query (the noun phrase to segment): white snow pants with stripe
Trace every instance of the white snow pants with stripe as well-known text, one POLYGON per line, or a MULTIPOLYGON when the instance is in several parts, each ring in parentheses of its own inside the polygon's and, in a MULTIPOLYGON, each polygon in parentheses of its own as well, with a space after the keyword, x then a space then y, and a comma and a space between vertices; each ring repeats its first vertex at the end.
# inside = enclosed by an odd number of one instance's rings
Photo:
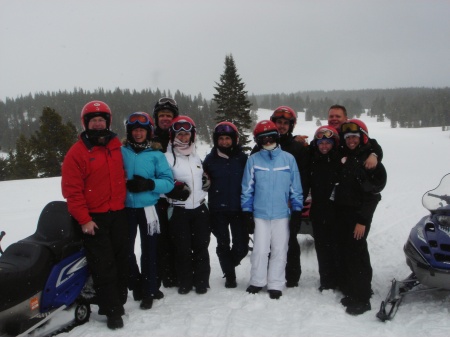
POLYGON ((255 218, 254 242, 251 257, 251 274, 250 285, 261 287, 267 286, 267 290, 283 290, 285 285, 285 269, 287 260, 287 256, 289 235, 289 218, 270 220, 255 218), (270 252, 270 261, 269 259, 270 252))

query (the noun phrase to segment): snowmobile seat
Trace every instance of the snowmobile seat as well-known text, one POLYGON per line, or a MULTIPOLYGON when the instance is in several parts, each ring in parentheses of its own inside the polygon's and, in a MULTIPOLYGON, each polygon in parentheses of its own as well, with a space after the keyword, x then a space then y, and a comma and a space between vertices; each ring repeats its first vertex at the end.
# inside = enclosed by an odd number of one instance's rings
POLYGON ((42 211, 39 218, 36 232, 32 235, 20 241, 36 243, 48 247, 56 259, 58 261, 80 250, 82 246, 82 236, 81 229, 74 218, 69 214, 66 201, 54 201, 47 204, 42 211))
POLYGON ((44 287, 53 264, 52 254, 48 248, 33 242, 24 242, 22 241, 8 246, 4 253, 0 258, 0 312, 16 305, 31 297, 41 291, 44 287))

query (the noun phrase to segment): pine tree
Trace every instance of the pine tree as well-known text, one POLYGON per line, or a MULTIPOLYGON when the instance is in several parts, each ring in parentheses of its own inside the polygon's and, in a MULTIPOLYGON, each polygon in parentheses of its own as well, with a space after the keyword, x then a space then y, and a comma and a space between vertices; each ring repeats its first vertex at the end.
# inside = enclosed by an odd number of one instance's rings
POLYGON ((30 141, 34 162, 37 168, 40 177, 54 177, 61 175, 61 166, 65 155, 71 146, 77 140, 77 132, 73 123, 69 122, 66 124, 62 124, 62 117, 53 109, 48 107, 43 109, 43 113, 40 119, 40 128, 31 136, 30 141))
POLYGON ((232 54, 225 56, 225 67, 224 72, 220 77, 220 83, 216 83, 217 94, 215 94, 213 99, 217 104, 217 115, 216 120, 217 122, 228 121, 236 125, 240 133, 240 142, 244 150, 250 150, 250 147, 246 146, 249 142, 249 136, 243 132, 251 132, 252 122, 250 111, 251 104, 247 97, 247 91, 244 90, 245 86, 237 72, 236 66, 232 54))
POLYGON ((37 171, 36 166, 34 162, 31 148, 30 143, 25 136, 21 134, 18 139, 16 143, 16 149, 15 153, 12 151, 9 152, 9 158, 7 179, 11 180, 22 179, 37 178, 37 171))

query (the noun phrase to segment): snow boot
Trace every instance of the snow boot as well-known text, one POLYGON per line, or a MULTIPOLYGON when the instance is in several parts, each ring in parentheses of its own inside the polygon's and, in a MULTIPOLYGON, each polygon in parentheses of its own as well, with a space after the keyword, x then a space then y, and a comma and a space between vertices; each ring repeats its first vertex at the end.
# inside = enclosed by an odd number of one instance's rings
POLYGON ((207 292, 207 288, 203 287, 196 287, 196 290, 195 290, 197 294, 206 294, 207 292))
POLYGON ((245 290, 249 293, 252 294, 257 294, 262 288, 263 287, 259 287, 251 285, 245 290))
POLYGON ((178 289, 178 293, 182 295, 188 294, 192 289, 191 287, 181 287, 178 289))
POLYGON ((123 328, 124 324, 121 316, 108 316, 107 319, 107 327, 112 330, 123 328))
POLYGON ((236 279, 236 275, 234 271, 233 272, 225 273, 225 277, 226 279, 225 284, 225 288, 236 288, 237 286, 236 279))
POLYGON ((147 297, 142 300, 140 304, 140 308, 143 310, 147 310, 152 308, 153 300, 153 298, 151 297, 147 297))
POLYGON ((276 299, 278 300, 282 295, 282 291, 276 290, 268 290, 270 298, 272 299, 276 299))
POLYGON ((158 300, 162 299, 163 297, 164 299, 164 293, 162 291, 158 290, 157 290, 155 294, 152 295, 153 299, 158 300))
POLYGON ((348 305, 346 311, 346 313, 350 314, 355 316, 360 315, 366 312, 367 311, 371 310, 371 306, 370 301, 354 301, 354 302, 348 305))

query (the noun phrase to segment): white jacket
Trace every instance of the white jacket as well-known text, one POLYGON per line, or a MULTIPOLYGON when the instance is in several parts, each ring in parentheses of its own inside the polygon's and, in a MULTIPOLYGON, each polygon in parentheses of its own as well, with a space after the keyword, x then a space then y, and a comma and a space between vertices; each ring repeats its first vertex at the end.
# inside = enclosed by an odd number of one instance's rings
POLYGON ((171 144, 169 144, 167 151, 165 155, 172 170, 174 179, 186 183, 191 191, 189 198, 185 201, 169 199, 169 202, 176 206, 181 206, 187 209, 195 209, 205 202, 207 192, 202 190, 202 179, 203 171, 202 162, 194 150, 190 155, 182 155, 172 151, 171 144), (174 154, 176 157, 176 162, 175 159, 174 154))

